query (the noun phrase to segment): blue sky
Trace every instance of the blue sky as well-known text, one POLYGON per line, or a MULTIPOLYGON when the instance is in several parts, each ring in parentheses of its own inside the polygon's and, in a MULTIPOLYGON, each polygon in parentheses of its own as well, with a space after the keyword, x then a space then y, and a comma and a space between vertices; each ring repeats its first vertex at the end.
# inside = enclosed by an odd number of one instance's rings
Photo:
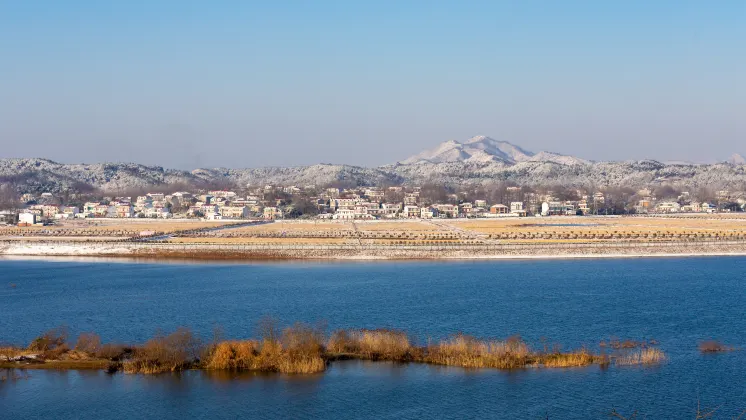
POLYGON ((182 168, 203 166, 249 167, 327 162, 372 165, 390 163, 452 138, 460 140, 479 134, 507 140, 533 151, 548 150, 598 160, 644 159, 714 161, 746 149, 746 1, 463 1, 128 1, 0 1, 0 157, 45 157, 64 162, 132 161, 182 168))

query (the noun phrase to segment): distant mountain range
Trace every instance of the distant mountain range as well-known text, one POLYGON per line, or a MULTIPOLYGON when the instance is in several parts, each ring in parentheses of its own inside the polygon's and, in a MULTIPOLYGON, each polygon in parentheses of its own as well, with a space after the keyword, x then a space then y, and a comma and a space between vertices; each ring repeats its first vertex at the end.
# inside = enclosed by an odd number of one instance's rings
POLYGON ((46 192, 79 191, 95 189, 114 192, 163 186, 187 188, 191 186, 216 187, 255 185, 325 185, 337 183, 343 185, 420 185, 428 182, 452 186, 500 182, 510 182, 518 185, 611 186, 639 187, 664 184, 673 184, 682 187, 746 188, 746 159, 736 154, 724 162, 713 164, 699 164, 680 162, 663 163, 651 160, 616 162, 596 162, 546 151, 533 153, 511 143, 482 136, 477 136, 462 142, 451 140, 396 163, 373 168, 345 165, 321 164, 297 167, 271 167, 246 169, 204 168, 187 171, 129 163, 63 164, 41 158, 19 159, 0 159, 0 183, 11 185, 19 192, 46 192))

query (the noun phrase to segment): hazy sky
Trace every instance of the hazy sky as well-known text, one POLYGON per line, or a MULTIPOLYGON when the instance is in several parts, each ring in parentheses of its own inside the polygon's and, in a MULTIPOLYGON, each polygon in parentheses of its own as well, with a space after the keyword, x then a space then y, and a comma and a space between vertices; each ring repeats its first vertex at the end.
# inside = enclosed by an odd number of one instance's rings
POLYGON ((181 168, 298 165, 324 162, 376 165, 390 163, 450 139, 463 140, 479 133, 506 140, 533 151, 548 150, 598 160, 644 159, 714 161, 736 152, 746 153, 746 1, 497 1, 279 1, 137 1, 25 1, 0 0, 0 157, 43 157, 65 162, 133 161, 181 168))

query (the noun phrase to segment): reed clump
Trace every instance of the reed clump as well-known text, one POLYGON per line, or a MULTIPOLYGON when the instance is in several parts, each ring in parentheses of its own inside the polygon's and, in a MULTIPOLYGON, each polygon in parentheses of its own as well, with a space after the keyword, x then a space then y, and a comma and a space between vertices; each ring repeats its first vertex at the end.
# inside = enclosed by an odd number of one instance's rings
POLYGON ((615 359, 615 363, 618 365, 649 365, 660 364, 666 360, 666 356, 664 352, 657 348, 648 347, 632 351, 615 359))
POLYGON ((527 344, 518 337, 512 337, 504 341, 483 341, 467 335, 458 334, 436 344, 432 344, 427 347, 426 355, 422 361, 428 363, 469 368, 490 368, 507 369, 524 367, 534 360, 527 344))
POLYGON ((28 350, 24 350, 20 348, 14 346, 8 345, 0 346, 0 361, 9 361, 17 357, 22 356, 28 352, 28 350))
POLYGON ((234 340, 232 341, 225 341, 217 343, 205 364, 206 369, 225 370, 258 370, 260 365, 258 359, 260 351, 260 342, 253 340, 234 340))
POLYGON ((416 352, 412 345, 406 333, 402 331, 387 329, 376 329, 370 330, 364 329, 362 330, 346 330, 336 331, 331 337, 327 346, 328 351, 344 356, 372 360, 407 361, 413 360, 416 352))
POLYGON ((319 328, 312 327, 306 324, 296 323, 296 324, 284 330, 280 341, 281 347, 280 356, 277 363, 277 371, 284 373, 312 373, 324 371, 326 368, 326 363, 322 357, 325 351, 324 344, 324 332, 319 328))
POLYGON ((586 349, 582 349, 577 351, 565 353, 554 353, 540 356, 539 361, 544 367, 555 368, 581 367, 590 365, 596 363, 603 365, 608 364, 608 359, 604 356, 593 355, 586 349))
POLYGON ((189 329, 179 328, 175 332, 165 336, 159 333, 153 338, 149 340, 141 347, 135 348, 131 359, 123 362, 123 370, 128 373, 146 373, 151 374, 188 369, 194 365, 200 352, 200 342, 189 329))
POLYGON ((700 342, 698 347, 700 352, 705 353, 713 353, 733 351, 736 349, 734 347, 728 346, 718 341, 714 340, 710 340, 706 341, 700 342))
MULTIPOLYGON (((281 330, 275 320, 266 317, 259 324, 260 339, 223 340, 218 332, 207 346, 188 329, 180 328, 168 335, 157 333, 155 337, 138 346, 102 343, 100 337, 93 333, 81 333, 72 350, 66 344, 67 334, 64 328, 51 330, 33 340, 26 350, 11 346, 0 346, 0 360, 4 366, 17 365, 59 368, 97 368, 101 366, 111 372, 119 370, 129 373, 142 373, 151 374, 191 369, 264 371, 294 374, 307 374, 325 371, 329 361, 344 358, 380 361, 409 362, 475 368, 515 369, 528 367, 563 368, 588 366, 592 364, 607 365, 612 360, 618 365, 647 365, 661 363, 666 359, 665 354, 647 342, 611 340, 603 346, 618 350, 611 357, 584 349, 562 352, 558 346, 535 351, 518 335, 502 340, 485 340, 462 334, 457 334, 440 341, 430 342, 424 346, 415 345, 404 331, 389 329, 338 330, 327 336, 324 327, 298 323, 281 330)), ((724 351, 728 348, 718 343, 703 342, 699 349, 704 352, 724 351)))
POLYGON ((100 346, 100 348, 92 355, 96 358, 103 359, 111 361, 120 361, 127 357, 133 353, 133 349, 131 347, 121 344, 117 344, 107 343, 100 346))
POLYGON ((68 335, 67 329, 64 327, 59 327, 54 329, 49 330, 36 338, 28 345, 28 350, 34 352, 40 352, 40 359, 55 359, 70 350, 66 343, 68 335))
POLYGON ((323 344, 324 335, 320 330, 304 324, 296 324, 284 330, 281 335, 269 334, 265 335, 261 342, 256 340, 238 340, 218 342, 205 362, 204 366, 209 369, 247 370, 270 371, 285 373, 314 373, 324 371, 326 367, 326 363, 322 356, 325 350, 323 344))
POLYGON ((92 355, 94 355, 101 350, 102 346, 100 338, 97 334, 93 333, 81 333, 78 338, 75 345, 74 350, 92 355))

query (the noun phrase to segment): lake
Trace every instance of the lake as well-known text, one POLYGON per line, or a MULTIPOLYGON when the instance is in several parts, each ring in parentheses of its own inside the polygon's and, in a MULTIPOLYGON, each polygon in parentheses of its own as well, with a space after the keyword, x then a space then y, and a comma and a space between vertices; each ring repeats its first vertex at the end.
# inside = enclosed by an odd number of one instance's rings
POLYGON ((599 341, 615 337, 634 340, 655 339, 668 357, 666 364, 650 367, 592 367, 566 369, 476 370, 422 365, 349 361, 333 363, 324 374, 303 376, 190 372, 152 376, 80 371, 29 371, 21 379, 0 381, 0 417, 15 418, 181 418, 185 417, 354 418, 606 418, 613 408, 626 415, 636 411, 646 418, 693 418, 698 398, 705 407, 721 407, 716 414, 728 419, 746 409, 746 352, 739 351, 703 356, 696 347, 701 340, 714 338, 735 346, 746 346, 746 258, 741 257, 435 262, 279 263, 239 264, 0 260, 0 342, 25 344, 44 331, 65 324, 74 338, 79 332, 94 331, 105 341, 142 342, 159 330, 168 332, 185 325, 208 340, 217 325, 229 339, 253 337, 258 319, 269 314, 284 324, 325 322, 329 328, 392 328, 405 330, 421 343, 461 332, 484 338, 504 338, 518 333, 536 347, 542 342, 559 343, 566 349, 584 346, 597 350, 599 341))

